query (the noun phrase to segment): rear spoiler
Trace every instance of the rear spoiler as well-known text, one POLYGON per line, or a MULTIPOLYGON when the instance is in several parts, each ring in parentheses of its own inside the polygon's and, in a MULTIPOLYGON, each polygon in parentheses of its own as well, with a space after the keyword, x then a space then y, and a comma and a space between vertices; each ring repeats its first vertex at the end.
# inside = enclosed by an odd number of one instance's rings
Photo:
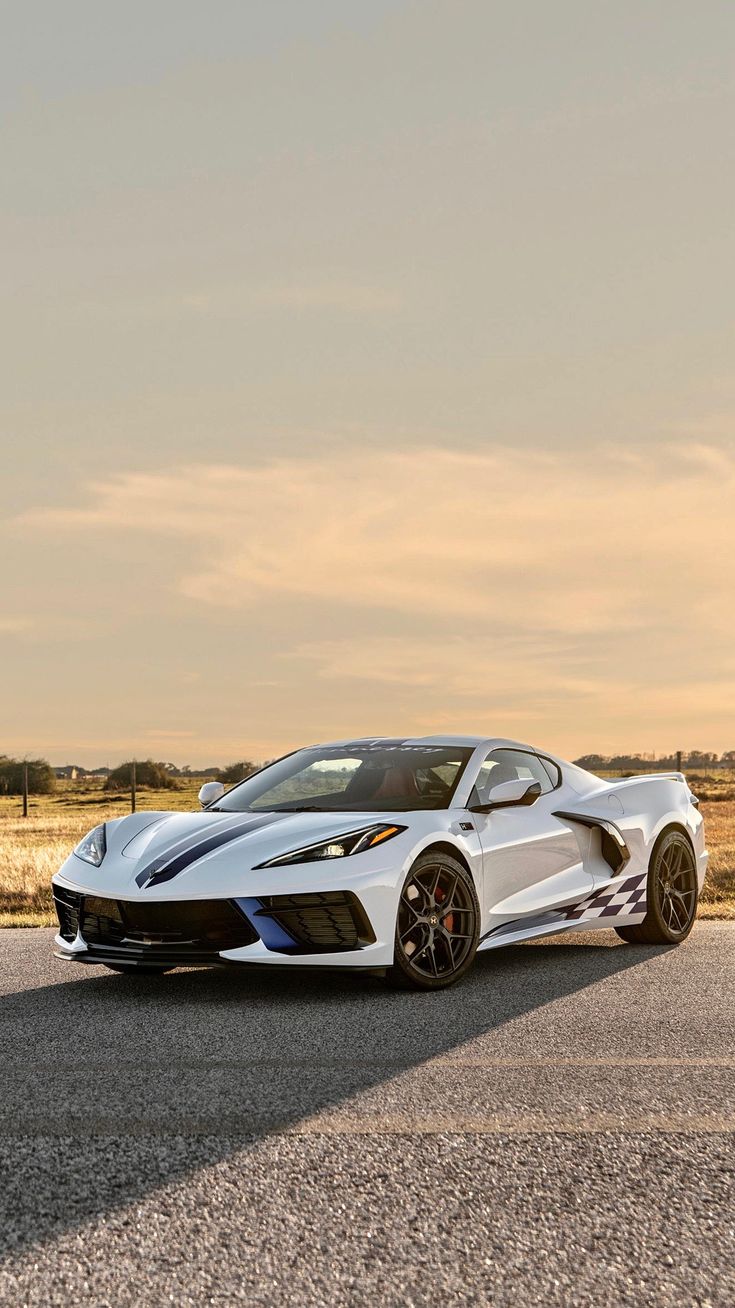
POLYGON ((674 780, 686 784, 686 777, 682 772, 676 771, 669 772, 657 772, 649 774, 642 773, 618 778, 606 778, 607 784, 615 786, 650 780, 674 780))
POLYGON ((689 800, 695 807, 699 807, 699 799, 693 793, 684 774, 678 770, 669 772, 659 772, 648 774, 637 774, 632 776, 610 779, 607 784, 615 789, 643 782, 652 781, 669 780, 677 782, 685 786, 688 793, 689 800))

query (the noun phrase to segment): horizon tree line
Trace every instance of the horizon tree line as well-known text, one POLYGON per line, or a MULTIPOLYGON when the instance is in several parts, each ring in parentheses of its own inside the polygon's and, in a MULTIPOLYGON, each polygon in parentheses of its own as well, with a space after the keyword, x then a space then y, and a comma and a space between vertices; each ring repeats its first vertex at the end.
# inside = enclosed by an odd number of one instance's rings
MULTIPOLYGON (((194 769, 187 765, 179 769, 176 764, 148 759, 135 760, 136 785, 142 789, 171 790, 179 789, 181 782, 189 779, 208 778, 222 781, 227 786, 237 784, 265 764, 243 759, 228 765, 194 769)), ((0 754, 0 796, 18 796, 23 794, 24 771, 27 767, 28 793, 36 795, 53 793, 57 784, 57 770, 44 758, 22 759, 0 754)), ((674 771, 677 767, 677 755, 665 755, 652 759, 639 754, 601 755, 592 753, 573 760, 576 765, 592 772, 603 771, 674 771)), ((105 776, 103 789, 113 792, 131 789, 133 760, 127 760, 113 769, 87 769, 74 765, 69 768, 80 779, 105 776)), ((720 753, 696 750, 681 753, 681 767, 691 771, 700 771, 718 767, 735 767, 735 748, 720 753)))

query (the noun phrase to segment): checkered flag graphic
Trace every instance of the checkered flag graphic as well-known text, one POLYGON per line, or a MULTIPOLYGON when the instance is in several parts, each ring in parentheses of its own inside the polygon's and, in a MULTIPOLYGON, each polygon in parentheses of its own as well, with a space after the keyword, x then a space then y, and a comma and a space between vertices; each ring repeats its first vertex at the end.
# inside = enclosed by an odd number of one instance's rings
POLYGON ((643 873, 626 879, 621 885, 608 887, 598 894, 594 894, 563 912, 563 920, 571 920, 582 918, 598 918, 606 916, 620 916, 644 913, 646 908, 646 886, 647 874, 643 873))

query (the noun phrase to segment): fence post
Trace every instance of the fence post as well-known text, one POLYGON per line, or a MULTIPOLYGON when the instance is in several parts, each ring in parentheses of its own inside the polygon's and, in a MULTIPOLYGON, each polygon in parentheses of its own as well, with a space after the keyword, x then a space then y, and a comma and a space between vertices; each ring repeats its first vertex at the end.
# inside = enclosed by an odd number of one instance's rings
POLYGON ((23 790, 22 794, 23 802, 23 812, 22 814, 24 818, 28 818, 28 766, 26 762, 23 763, 23 790))
POLYGON ((678 750, 676 754, 676 770, 681 772, 682 768, 682 751, 678 750))
POLYGON ((131 767, 131 813, 136 813, 136 763, 133 759, 131 767))

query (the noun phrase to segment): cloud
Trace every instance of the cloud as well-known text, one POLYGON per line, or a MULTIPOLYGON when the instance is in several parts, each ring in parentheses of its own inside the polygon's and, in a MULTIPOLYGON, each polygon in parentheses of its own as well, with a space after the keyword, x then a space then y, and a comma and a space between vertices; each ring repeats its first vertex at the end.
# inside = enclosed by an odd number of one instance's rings
POLYGON ((30 618, 23 616, 4 616, 0 615, 0 634, 19 635, 26 632, 32 628, 33 624, 30 618))
POLYGON ((404 306, 403 296, 396 290, 378 285, 342 281, 318 280, 311 282, 273 284, 261 286, 246 286, 230 285, 220 288, 188 291, 176 297, 158 297, 142 302, 146 309, 168 310, 178 308, 201 314, 224 314, 228 316, 256 310, 325 311, 349 315, 367 315, 399 312, 404 306))
MULTIPOLYGON (((458 699, 466 698, 473 703, 491 698, 502 701, 528 687, 541 666, 558 653, 556 642, 530 640, 526 642, 504 638, 482 646, 474 639, 459 636, 432 640, 424 638, 418 643, 415 638, 377 635, 303 643, 289 654, 287 658, 312 661, 318 677, 330 681, 361 681, 401 687, 405 690, 431 691, 458 699)), ((584 691, 585 683, 560 670, 555 679, 556 686, 563 684, 567 690, 584 691)))
MULTIPOLYGON (((160 687, 147 720, 182 722, 176 695, 183 678, 196 679, 200 690, 187 701, 200 740, 223 739, 229 727, 213 721, 240 670, 250 752, 269 756, 306 739, 385 732, 483 731, 541 741, 563 753, 626 748, 731 747, 735 707, 735 548, 732 506, 735 501, 735 454, 724 446, 680 444, 549 454, 500 447, 473 453, 434 448, 305 455, 254 466, 198 464, 152 473, 128 471, 80 488, 69 507, 34 509, 16 520, 15 531, 32 532, 41 550, 48 532, 57 544, 73 534, 83 540, 95 590, 106 570, 107 546, 136 539, 148 561, 142 585, 157 598, 164 585, 187 604, 160 605, 159 650, 171 649, 182 634, 171 629, 184 611, 187 632, 205 633, 210 620, 228 636, 216 640, 217 688, 210 694, 207 678, 185 670, 171 674, 172 702, 160 703, 160 687)), ((151 637, 134 596, 116 593, 115 651, 125 623, 137 645, 151 637)), ((90 609, 77 573, 59 595, 69 622, 90 609)))
POLYGON ((576 456, 499 448, 476 454, 431 448, 408 452, 367 451, 342 455, 281 459, 254 468, 202 464, 159 473, 126 473, 89 486, 88 506, 30 511, 20 520, 33 529, 95 533, 121 532, 174 537, 182 541, 179 593, 204 605, 249 611, 265 600, 308 600, 346 610, 368 610, 440 620, 443 625, 525 633, 528 638, 565 637, 580 641, 637 632, 677 633, 680 642, 733 635, 735 457, 724 448, 679 445, 649 449, 611 448, 576 456))
POLYGON ((253 295, 256 305, 268 308, 332 310, 352 314, 396 312, 403 307, 403 297, 395 291, 383 287, 364 284, 333 282, 274 285, 256 290, 253 295))
POLYGON ((152 738, 181 739, 189 739, 195 737, 195 732, 188 730, 182 730, 163 728, 154 728, 147 729, 143 732, 144 736, 152 738))
POLYGON ((484 645, 465 637, 435 640, 375 636, 304 643, 288 657, 312 662, 317 677, 331 684, 358 682, 363 696, 371 688, 379 695, 387 686, 401 689, 406 704, 432 705, 424 728, 477 731, 479 722, 504 723, 506 731, 550 720, 556 733, 565 714, 575 722, 593 721, 608 733, 628 718, 632 738, 637 719, 674 723, 693 704, 702 722, 727 724, 735 719, 735 677, 685 678, 679 673, 662 671, 660 684, 652 684, 646 668, 636 675, 635 659, 624 676, 606 658, 580 658, 580 648, 565 657, 557 642, 495 638, 484 645))

